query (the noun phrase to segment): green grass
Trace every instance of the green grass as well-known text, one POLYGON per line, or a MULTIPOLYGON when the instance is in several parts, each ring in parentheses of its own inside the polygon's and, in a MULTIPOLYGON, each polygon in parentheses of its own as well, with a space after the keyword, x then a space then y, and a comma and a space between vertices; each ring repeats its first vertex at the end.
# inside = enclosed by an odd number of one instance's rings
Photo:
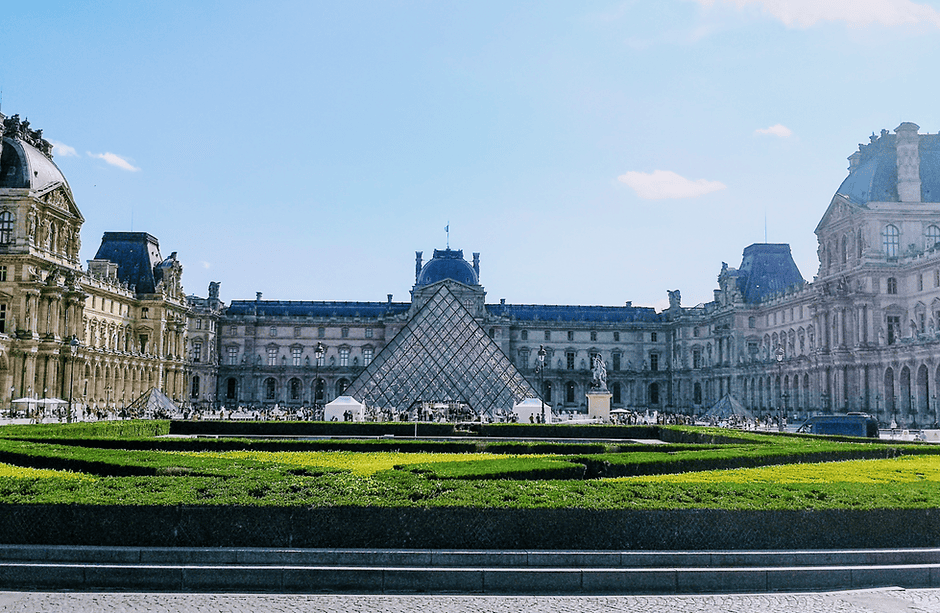
POLYGON ((343 506, 411 507, 643 509, 809 509, 940 508, 940 447, 924 445, 772 435, 684 427, 664 429, 662 435, 676 444, 664 446, 604 443, 564 444, 533 442, 462 442, 441 448, 461 453, 428 452, 415 441, 398 440, 358 441, 293 441, 263 442, 235 439, 182 439, 209 450, 196 453, 169 450, 175 439, 155 439, 168 431, 168 422, 107 422, 0 427, 0 461, 11 467, 0 471, 0 502, 131 505, 229 505, 322 507, 343 506), (331 451, 329 445, 348 445, 373 451, 331 451), (68 475, 52 472, 35 473, 30 470, 73 471, 68 475))

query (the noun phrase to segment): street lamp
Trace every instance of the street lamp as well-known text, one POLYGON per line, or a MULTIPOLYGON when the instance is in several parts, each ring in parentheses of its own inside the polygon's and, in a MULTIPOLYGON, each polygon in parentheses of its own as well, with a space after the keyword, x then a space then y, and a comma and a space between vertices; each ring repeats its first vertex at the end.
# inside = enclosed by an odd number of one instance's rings
POLYGON ((539 375, 540 386, 539 395, 541 402, 541 407, 542 423, 545 423, 545 417, 544 386, 544 369, 546 354, 546 352, 543 345, 541 345, 537 355, 538 359, 537 372, 539 375))
POLYGON ((10 417, 11 419, 15 417, 14 399, 15 391, 15 387, 11 385, 10 392, 11 401, 10 406, 10 417))
POLYGON ((71 424, 72 416, 73 385, 74 379, 75 355, 77 348, 80 344, 80 343, 75 335, 73 335, 69 342, 71 358, 70 378, 69 391, 67 414, 67 422, 71 424))
POLYGON ((320 407, 319 403, 320 397, 320 379, 319 375, 321 362, 325 353, 325 349, 322 343, 318 342, 315 350, 316 366, 316 377, 314 385, 314 408, 318 418, 320 415, 320 407))
MULTIPOLYGON (((778 376, 777 381, 778 389, 782 382, 782 362, 785 356, 785 353, 782 345, 778 345, 775 351, 775 356, 778 366, 778 376)), ((778 423, 778 428, 781 432, 784 430, 783 425, 783 417, 781 413, 781 408, 779 404, 777 403, 778 423)), ((782 395, 782 399, 786 402, 789 396, 785 391, 782 395)))

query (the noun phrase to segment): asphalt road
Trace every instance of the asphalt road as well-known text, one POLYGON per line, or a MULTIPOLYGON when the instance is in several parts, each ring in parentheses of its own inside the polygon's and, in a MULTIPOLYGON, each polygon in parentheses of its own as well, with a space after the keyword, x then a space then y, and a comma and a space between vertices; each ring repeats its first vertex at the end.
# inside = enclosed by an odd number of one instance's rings
POLYGON ((790 613, 940 613, 940 589, 886 589, 820 593, 795 593, 659 596, 508 596, 386 595, 380 596, 332 595, 223 594, 29 592, 0 592, 0 611, 38 613, 55 612, 242 613, 345 612, 392 613, 416 611, 458 613, 503 613, 530 612, 613 613, 622 611, 676 613, 790 613))

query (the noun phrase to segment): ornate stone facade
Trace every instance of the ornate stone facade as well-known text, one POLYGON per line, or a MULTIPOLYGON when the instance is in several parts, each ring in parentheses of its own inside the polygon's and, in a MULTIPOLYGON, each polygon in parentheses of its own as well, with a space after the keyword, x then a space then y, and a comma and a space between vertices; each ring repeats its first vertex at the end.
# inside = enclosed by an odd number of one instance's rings
POLYGON ((106 233, 97 256, 84 271, 78 259, 82 217, 65 178, 52 160, 52 147, 39 130, 30 130, 28 121, 0 116, 0 339, 0 383, 5 405, 17 397, 70 399, 93 410, 119 410, 153 386, 175 398, 182 399, 186 361, 184 356, 186 309, 181 284, 182 268, 174 255, 162 260, 156 239, 144 233, 106 233))

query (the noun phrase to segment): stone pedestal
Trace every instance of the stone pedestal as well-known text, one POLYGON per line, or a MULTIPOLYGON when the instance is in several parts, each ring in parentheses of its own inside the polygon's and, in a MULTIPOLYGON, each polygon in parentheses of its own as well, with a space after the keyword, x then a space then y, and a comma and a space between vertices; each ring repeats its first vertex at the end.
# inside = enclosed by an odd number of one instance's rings
POLYGON ((587 393, 587 401, 588 415, 592 418, 600 418, 606 421, 610 421, 610 407, 612 395, 608 390, 598 390, 587 393))

